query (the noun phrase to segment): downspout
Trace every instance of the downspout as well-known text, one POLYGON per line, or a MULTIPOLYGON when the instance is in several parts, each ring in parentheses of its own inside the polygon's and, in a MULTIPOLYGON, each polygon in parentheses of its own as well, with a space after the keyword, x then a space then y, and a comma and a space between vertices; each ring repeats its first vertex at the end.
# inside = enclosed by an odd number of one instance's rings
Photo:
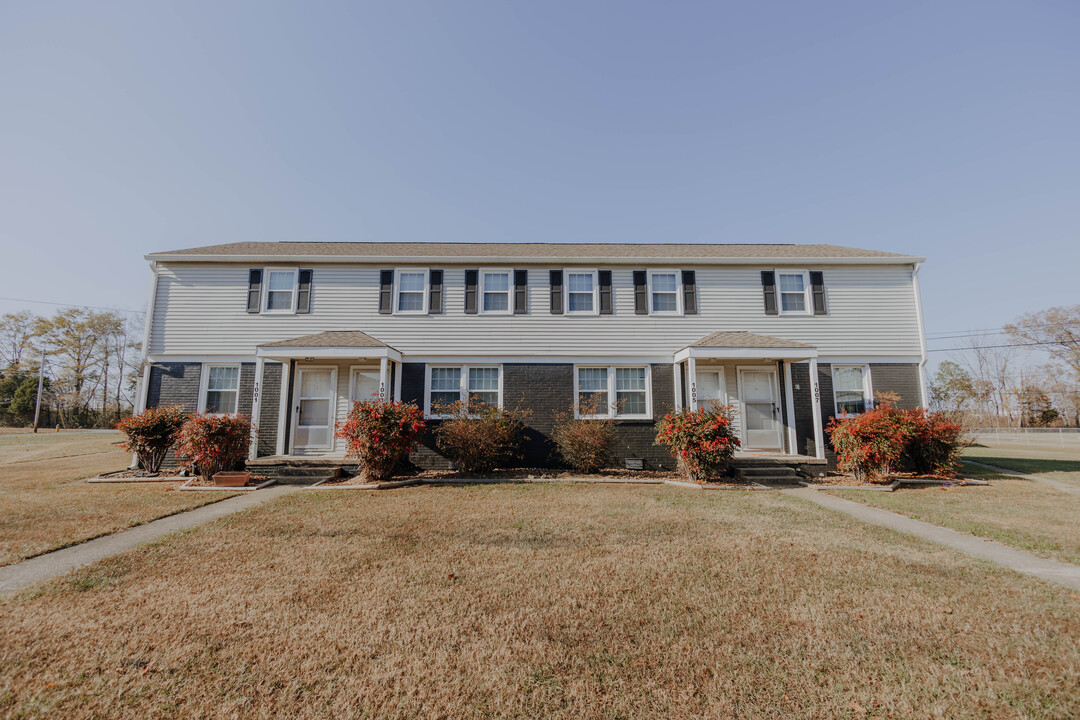
POLYGON ((919 338, 921 354, 921 361, 918 368, 921 394, 921 404, 924 409, 928 407, 928 395, 927 390, 926 367, 928 356, 924 324, 920 285, 918 277, 922 262, 914 264, 912 274, 913 290, 916 307, 919 338))

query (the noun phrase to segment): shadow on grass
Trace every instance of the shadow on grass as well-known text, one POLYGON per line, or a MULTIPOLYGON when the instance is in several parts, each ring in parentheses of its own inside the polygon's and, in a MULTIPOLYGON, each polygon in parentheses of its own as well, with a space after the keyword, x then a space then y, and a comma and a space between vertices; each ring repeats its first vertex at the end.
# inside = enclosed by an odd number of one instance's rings
POLYGON ((1050 472, 1080 472, 1080 461, 1019 458, 1010 458, 979 455, 980 456, 966 456, 962 459, 989 464, 1019 472, 1036 474, 1050 472))

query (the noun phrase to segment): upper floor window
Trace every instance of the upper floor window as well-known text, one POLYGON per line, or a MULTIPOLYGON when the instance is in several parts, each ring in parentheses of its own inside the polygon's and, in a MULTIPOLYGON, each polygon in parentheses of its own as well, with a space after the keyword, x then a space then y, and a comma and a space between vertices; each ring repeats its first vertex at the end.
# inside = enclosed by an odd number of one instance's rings
POLYGON ((810 305, 808 295, 810 287, 807 271, 784 272, 780 271, 777 278, 779 289, 781 314, 805 314, 809 312, 810 305))
POLYGON ((869 366, 865 365, 833 365, 832 369, 834 400, 837 413, 852 415, 863 413, 872 406, 872 397, 869 366))
POLYGON ((467 407, 469 412, 477 412, 484 406, 502 407, 501 366, 462 366, 428 366, 425 411, 429 417, 445 417, 450 413, 451 407, 458 403, 467 407))
POLYGON ((291 313, 295 311, 296 285, 297 273, 296 269, 267 269, 266 290, 264 304, 264 311, 271 312, 291 313))
POLYGON ((482 298, 481 308, 483 313, 500 313, 504 314, 510 312, 510 270, 486 270, 481 272, 482 298))
POLYGON ((238 412, 239 390, 239 379, 240 369, 239 365, 204 365, 202 370, 201 389, 199 404, 199 412, 214 414, 234 414, 238 412))
POLYGON ((680 305, 678 271, 655 271, 649 273, 649 291, 651 314, 677 314, 681 312, 680 305))
POLYGON ((597 295, 598 290, 597 271, 593 270, 570 270, 566 272, 567 314, 596 314, 599 306, 597 295))
POLYGON ((622 419, 647 419, 651 417, 650 406, 651 385, 647 366, 623 367, 608 366, 604 367, 575 367, 575 412, 578 417, 614 417, 622 419))
POLYGON ((395 303, 396 313, 426 313, 427 281, 428 274, 426 270, 398 270, 397 275, 397 290, 395 303))

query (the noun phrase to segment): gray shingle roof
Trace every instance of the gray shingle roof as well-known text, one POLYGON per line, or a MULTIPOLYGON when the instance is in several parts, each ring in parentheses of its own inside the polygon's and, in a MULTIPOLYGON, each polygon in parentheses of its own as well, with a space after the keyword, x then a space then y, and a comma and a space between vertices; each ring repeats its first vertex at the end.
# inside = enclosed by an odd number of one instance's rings
POLYGON ((510 258, 548 260, 587 258, 663 259, 808 258, 892 258, 900 260, 921 260, 913 256, 826 244, 673 244, 661 243, 639 244, 595 243, 459 243, 437 242, 393 243, 387 242, 237 242, 149 254, 148 258, 196 256, 208 259, 265 257, 388 258, 436 258, 457 259, 510 258))
POLYGON ((813 348, 814 346, 794 341, 742 331, 730 332, 720 331, 708 335, 691 344, 690 347, 727 348, 813 348))
POLYGON ((313 348, 336 347, 390 347, 384 343, 360 331, 327 331, 319 333, 264 344, 259 347, 290 347, 313 348))

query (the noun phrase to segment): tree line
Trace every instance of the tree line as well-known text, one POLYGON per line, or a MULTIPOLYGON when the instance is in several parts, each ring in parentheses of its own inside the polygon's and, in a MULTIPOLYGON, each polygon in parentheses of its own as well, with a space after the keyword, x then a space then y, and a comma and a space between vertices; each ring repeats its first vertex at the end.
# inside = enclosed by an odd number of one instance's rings
POLYGON ((44 359, 40 426, 87 427, 110 427, 132 410, 139 368, 142 319, 114 312, 97 312, 80 308, 67 308, 46 317, 25 310, 0 316, 0 425, 28 426, 32 423, 38 394, 39 374, 44 359))
POLYGON ((972 336, 970 346, 963 349, 961 361, 943 361, 929 383, 931 407, 954 413, 972 427, 1080 427, 1080 304, 1069 307, 1055 307, 1042 311, 1023 315, 1003 327, 1008 341, 988 340, 986 336, 972 336))

